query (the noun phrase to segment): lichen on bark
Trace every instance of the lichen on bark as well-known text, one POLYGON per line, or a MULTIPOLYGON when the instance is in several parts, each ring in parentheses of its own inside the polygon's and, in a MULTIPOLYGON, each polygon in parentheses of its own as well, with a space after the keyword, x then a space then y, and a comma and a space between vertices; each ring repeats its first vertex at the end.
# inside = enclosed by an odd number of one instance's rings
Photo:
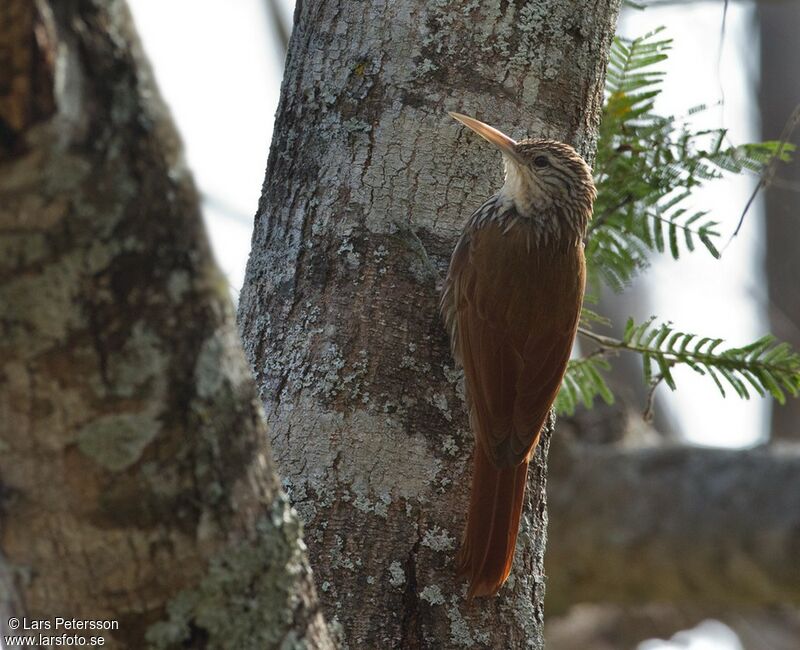
MULTIPOLYGON (((295 588, 296 577, 308 572, 299 522, 283 496, 273 499, 272 512, 261 517, 256 523, 254 538, 231 545, 210 559, 208 570, 197 583, 175 595, 167 605, 168 618, 154 624, 147 630, 146 640, 154 650, 182 647, 200 630, 223 647, 250 650, 279 647, 283 650, 305 650, 312 646, 297 633, 305 628, 296 618, 299 614, 287 605, 295 588)), ((304 613, 310 618, 319 614, 313 610, 304 613)))
POLYGON ((14 589, 20 598, 0 598, 10 614, 48 620, 56 616, 119 621, 105 642, 111 648, 174 647, 333 647, 319 610, 296 515, 286 503, 275 475, 262 414, 237 335, 226 284, 213 262, 202 224, 197 193, 183 164, 180 144, 141 53, 125 4, 119 0, 70 0, 66 2, 10 0, 0 7, 0 54, 15 64, 0 67, 0 414, 0 569, 4 589, 14 589))

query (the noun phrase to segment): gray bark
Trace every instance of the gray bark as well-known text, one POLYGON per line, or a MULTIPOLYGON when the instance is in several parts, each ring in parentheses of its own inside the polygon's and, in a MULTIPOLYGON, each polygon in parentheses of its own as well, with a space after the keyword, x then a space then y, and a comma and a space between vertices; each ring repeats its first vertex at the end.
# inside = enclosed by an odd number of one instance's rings
POLYGON ((746 451, 684 447, 659 447, 635 449, 567 444, 560 435, 561 444, 552 446, 549 494, 551 544, 547 554, 549 612, 561 613, 575 603, 613 603, 630 605, 645 602, 667 602, 731 608, 800 603, 800 565, 797 560, 800 543, 800 446, 768 447, 746 451))
MULTIPOLYGON (((785 185, 772 185, 764 193, 764 218, 766 237, 765 265, 770 329, 779 339, 789 342, 795 349, 800 348, 800 284, 796 281, 800 267, 800 230, 797 225, 800 212, 800 156, 795 155, 791 163, 780 166, 778 177, 785 185)), ((762 3, 756 8, 760 37, 760 81, 758 98, 761 117, 762 138, 775 140, 780 137, 786 122, 800 102, 800 39, 796 38, 800 30, 800 4, 793 2, 779 3, 762 3)), ((800 440, 800 400, 795 399, 782 406, 774 402, 771 412, 771 434, 774 439, 787 439, 800 440)), ((793 133, 792 143, 800 145, 800 128, 793 133)))
POLYGON ((125 4, 114 0, 39 1, 5 0, 0 7, 0 412, 0 602, 13 614, 52 621, 55 616, 118 621, 106 648, 213 648, 332 647, 317 601, 297 522, 275 478, 261 409, 237 338, 226 284, 213 263, 200 218, 197 194, 182 161, 179 143, 139 51, 125 4))
POLYGON ((298 3, 272 146, 239 313, 245 348, 261 388, 277 462, 289 494, 307 525, 310 554, 327 614, 341 624, 349 647, 541 647, 544 583, 542 568, 546 520, 544 492, 546 437, 532 467, 526 508, 512 578, 497 598, 481 600, 469 609, 464 602, 465 585, 453 577, 453 558, 463 527, 469 488, 471 439, 465 415, 461 374, 452 361, 437 307, 440 280, 462 223, 501 182, 500 157, 447 117, 446 110, 459 110, 492 123, 515 136, 546 136, 569 142, 590 159, 601 106, 604 70, 619 1, 536 0, 528 3, 395 1, 375 3, 323 1, 298 3))

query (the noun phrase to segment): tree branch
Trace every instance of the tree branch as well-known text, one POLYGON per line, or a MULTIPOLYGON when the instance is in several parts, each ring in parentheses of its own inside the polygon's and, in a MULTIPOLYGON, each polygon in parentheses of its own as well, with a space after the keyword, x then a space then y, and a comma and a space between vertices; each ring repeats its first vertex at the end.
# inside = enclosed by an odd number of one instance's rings
POLYGON ((800 541, 800 447, 760 448, 746 451, 696 448, 685 446, 626 450, 615 447, 567 444, 559 434, 554 436, 548 494, 550 521, 547 563, 548 584, 547 599, 548 613, 564 611, 570 604, 584 602, 639 603, 649 601, 687 602, 736 606, 778 603, 800 603, 800 565, 796 562, 800 541))

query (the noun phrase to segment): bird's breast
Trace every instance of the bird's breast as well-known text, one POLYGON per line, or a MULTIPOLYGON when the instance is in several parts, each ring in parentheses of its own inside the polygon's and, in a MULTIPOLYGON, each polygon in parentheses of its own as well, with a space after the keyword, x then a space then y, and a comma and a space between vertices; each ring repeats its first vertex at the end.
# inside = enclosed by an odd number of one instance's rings
POLYGON ((583 242, 577 237, 552 226, 552 220, 548 217, 541 218, 520 216, 516 211, 511 211, 505 215, 497 217, 487 222, 478 230, 474 231, 470 238, 470 251, 473 262, 480 261, 499 270, 509 268, 515 271, 526 270, 539 273, 546 271, 547 267, 554 267, 563 272, 569 272, 570 267, 577 272, 584 255, 583 242))

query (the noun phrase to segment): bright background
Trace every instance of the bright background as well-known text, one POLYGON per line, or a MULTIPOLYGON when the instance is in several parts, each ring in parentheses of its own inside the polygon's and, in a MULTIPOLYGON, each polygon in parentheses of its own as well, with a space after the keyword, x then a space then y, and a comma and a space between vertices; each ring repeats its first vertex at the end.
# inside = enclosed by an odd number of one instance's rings
MULTIPOLYGON (((206 222, 218 261, 229 280, 235 298, 241 285, 249 252, 252 223, 262 185, 283 68, 281 51, 266 0, 130 0, 137 25, 161 88, 184 139, 188 162, 202 193, 206 222)), ((754 87, 756 82, 757 48, 753 42, 753 8, 748 2, 729 4, 722 54, 719 58, 723 1, 698 2, 625 13, 618 32, 632 38, 663 24, 675 42, 666 67, 666 81, 657 108, 662 113, 682 115, 693 105, 725 102, 691 118, 708 127, 726 126, 734 143, 758 140, 754 87)), ((739 237, 727 248, 720 262, 700 252, 675 263, 668 259, 656 261, 645 279, 650 302, 636 316, 643 319, 652 313, 669 318, 681 329, 721 336, 736 345, 751 341, 767 331, 761 286, 762 230, 759 204, 752 208, 739 237)), ((768 403, 760 400, 745 402, 732 398, 723 401, 711 382, 689 371, 676 373, 679 391, 666 395, 681 434, 695 444, 744 447, 765 439, 768 403)), ((756 181, 738 176, 715 183, 698 193, 695 206, 712 210, 714 218, 722 222, 723 242, 732 231, 756 181)), ((734 633, 721 623, 709 622, 668 642, 652 640, 641 645, 639 650, 732 650, 741 648, 734 633)), ((293 9, 292 0, 280 0, 279 9, 289 26, 293 9)))

